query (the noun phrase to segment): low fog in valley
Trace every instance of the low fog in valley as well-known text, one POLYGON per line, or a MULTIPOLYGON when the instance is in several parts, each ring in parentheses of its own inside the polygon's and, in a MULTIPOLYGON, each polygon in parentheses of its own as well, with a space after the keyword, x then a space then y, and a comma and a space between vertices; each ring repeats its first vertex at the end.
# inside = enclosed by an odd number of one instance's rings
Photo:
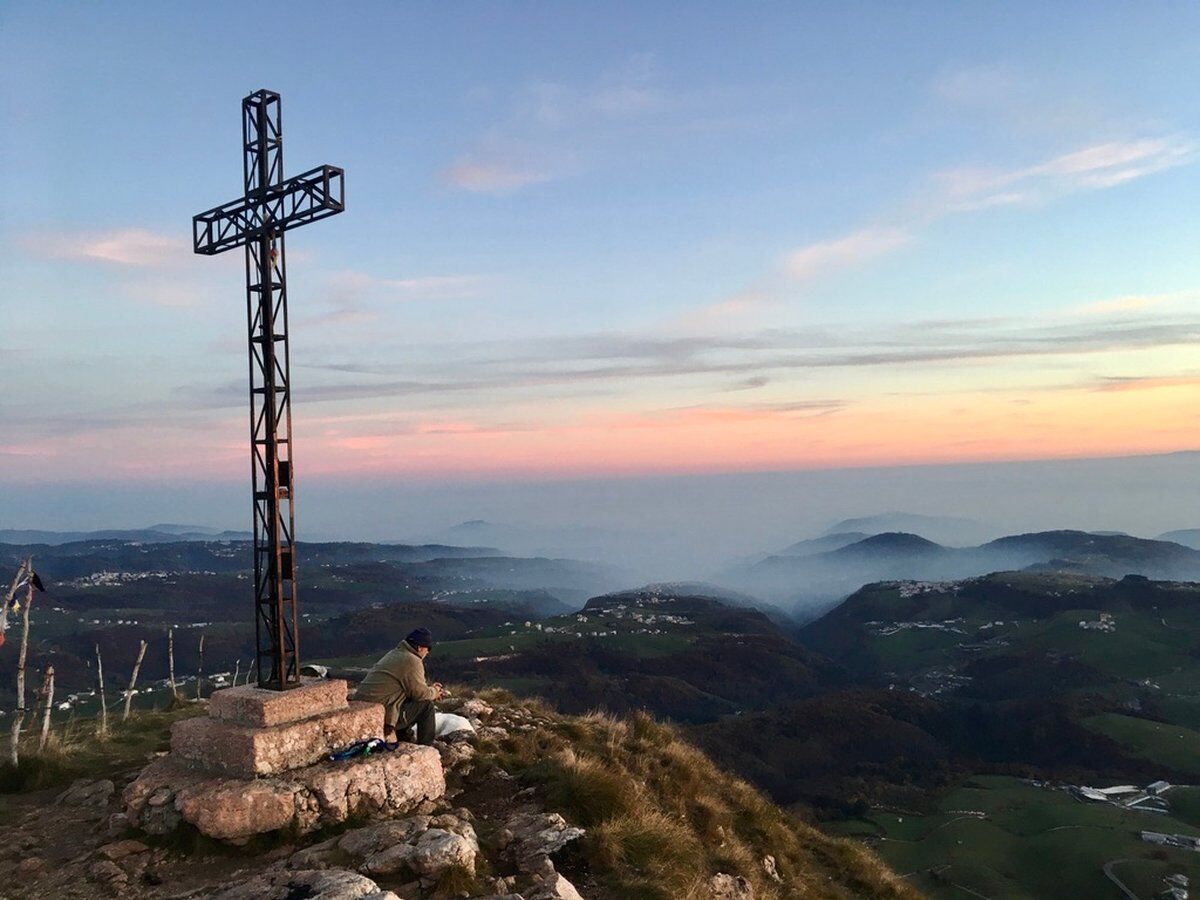
MULTIPOLYGON (((1106 459, 770 473, 692 475, 494 483, 416 484, 308 480, 297 502, 300 539, 436 543, 492 547, 510 555, 566 557, 598 562, 618 570, 617 580, 630 586, 654 581, 705 580, 754 593, 788 607, 796 600, 779 585, 807 582, 820 606, 876 577, 954 577, 1041 561, 1014 549, 933 554, 902 546, 903 566, 895 568, 897 548, 880 546, 868 553, 839 550, 858 536, 887 532, 910 532, 949 548, 971 548, 1005 535, 1061 529, 1121 532, 1147 538, 1196 525, 1197 466, 1194 452, 1168 455, 1106 459), (825 553, 824 561, 788 569, 776 585, 767 556, 815 557, 825 553), (820 543, 792 545, 831 534, 843 534, 820 543)), ((230 510, 241 509, 241 482, 216 486, 173 485, 169 493, 152 485, 92 484, 67 487, 7 486, 4 527, 67 530, 145 527, 154 522, 187 522, 244 532, 248 523, 230 519, 230 510)))

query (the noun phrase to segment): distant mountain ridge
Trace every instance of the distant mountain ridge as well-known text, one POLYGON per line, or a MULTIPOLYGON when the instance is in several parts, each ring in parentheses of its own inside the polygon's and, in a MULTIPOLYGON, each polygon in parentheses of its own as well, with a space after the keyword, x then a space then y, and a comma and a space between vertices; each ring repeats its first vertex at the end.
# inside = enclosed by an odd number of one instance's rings
POLYGON ((715 581, 783 605, 809 606, 818 613, 866 583, 903 579, 934 581, 967 578, 997 571, 1022 570, 1077 573, 1120 578, 1131 573, 1164 580, 1200 580, 1200 551, 1176 542, 1132 537, 1126 534, 1057 530, 1004 536, 973 547, 948 547, 913 533, 893 532, 872 535, 820 553, 772 555, 724 573, 715 581))
POLYGON ((998 530, 973 519, 962 517, 929 515, 895 511, 867 516, 845 519, 827 528, 824 537, 842 533, 857 532, 869 535, 892 532, 912 533, 940 543, 956 546, 983 542, 997 535, 998 530))
POLYGON ((45 545, 54 546, 85 541, 108 540, 154 543, 166 543, 184 541, 250 541, 253 535, 247 531, 220 530, 203 526, 167 524, 157 524, 147 528, 135 529, 105 529, 90 531, 57 531, 30 529, 0 529, 0 543, 19 545, 45 545))
POLYGON ((1167 532, 1157 536, 1156 540, 1175 542, 1194 549, 1200 549, 1200 529, 1181 529, 1167 532))

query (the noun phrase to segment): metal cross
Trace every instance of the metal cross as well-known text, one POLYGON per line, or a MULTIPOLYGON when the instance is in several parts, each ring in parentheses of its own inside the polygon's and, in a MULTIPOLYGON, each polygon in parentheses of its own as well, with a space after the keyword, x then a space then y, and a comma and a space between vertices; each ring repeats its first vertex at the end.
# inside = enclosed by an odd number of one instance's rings
POLYGON ((249 333, 254 565, 257 679, 260 687, 281 690, 300 685, 294 542, 294 483, 290 405, 287 295, 283 232, 344 211, 344 171, 326 164, 284 181, 280 94, 260 89, 242 100, 244 196, 193 217, 194 253, 210 255, 245 246, 247 312, 249 333))

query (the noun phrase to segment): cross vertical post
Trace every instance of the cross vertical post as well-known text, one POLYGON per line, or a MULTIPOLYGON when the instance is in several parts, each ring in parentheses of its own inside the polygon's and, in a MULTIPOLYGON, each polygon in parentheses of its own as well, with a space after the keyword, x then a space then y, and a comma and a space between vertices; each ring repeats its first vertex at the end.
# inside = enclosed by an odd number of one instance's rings
POLYGON ((282 691, 299 685, 300 660, 298 631, 289 343, 284 231, 344 211, 344 172, 328 164, 290 179, 283 180, 281 99, 275 92, 260 89, 242 100, 244 197, 193 217, 194 252, 210 256, 243 245, 245 252, 249 363, 256 653, 258 686, 282 691))

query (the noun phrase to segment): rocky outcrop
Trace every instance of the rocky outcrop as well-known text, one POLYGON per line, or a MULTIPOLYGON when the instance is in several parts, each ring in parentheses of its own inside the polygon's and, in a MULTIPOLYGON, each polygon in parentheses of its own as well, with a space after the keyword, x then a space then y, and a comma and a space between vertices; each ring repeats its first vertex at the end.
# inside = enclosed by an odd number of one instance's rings
POLYGON ((295 900, 300 897, 306 900, 401 900, 394 892, 382 889, 371 879, 353 872, 341 870, 312 870, 308 871, 275 871, 264 874, 209 896, 211 900, 295 900))
POLYGON ((452 813, 435 816, 419 815, 404 819, 384 822, 358 829, 300 851, 292 856, 289 865, 295 868, 347 867, 372 876, 393 875, 412 876, 427 886, 435 883, 446 870, 453 868, 474 874, 480 847, 467 810, 458 810, 452 813))
POLYGON ((551 857, 586 833, 583 829, 571 826, 558 813, 542 813, 524 812, 512 816, 497 835, 497 844, 518 871, 529 876, 533 886, 523 896, 528 900, 583 900, 574 885, 557 871, 551 857))
POLYGON ((746 878, 725 873, 719 873, 711 878, 708 883, 709 893, 712 900, 754 900, 755 894, 753 886, 746 878))
POLYGON ((105 779, 98 780, 78 779, 65 791, 56 798, 55 803, 61 806, 67 806, 101 808, 106 806, 115 791, 115 785, 111 780, 105 779))
POLYGON ((238 844, 253 836, 285 829, 304 834, 324 826, 342 823, 352 816, 379 818, 410 814, 422 801, 440 798, 446 789, 439 753, 433 748, 405 744, 395 751, 338 762, 325 762, 273 776, 255 779, 228 777, 190 768, 187 763, 170 755, 150 763, 124 793, 126 822, 151 834, 167 834, 184 821, 213 838, 238 844))
POLYGON ((544 871, 546 861, 569 843, 585 835, 584 829, 568 825, 563 817, 556 813, 520 813, 509 819, 497 837, 497 844, 512 860, 519 870, 526 872, 544 871))

